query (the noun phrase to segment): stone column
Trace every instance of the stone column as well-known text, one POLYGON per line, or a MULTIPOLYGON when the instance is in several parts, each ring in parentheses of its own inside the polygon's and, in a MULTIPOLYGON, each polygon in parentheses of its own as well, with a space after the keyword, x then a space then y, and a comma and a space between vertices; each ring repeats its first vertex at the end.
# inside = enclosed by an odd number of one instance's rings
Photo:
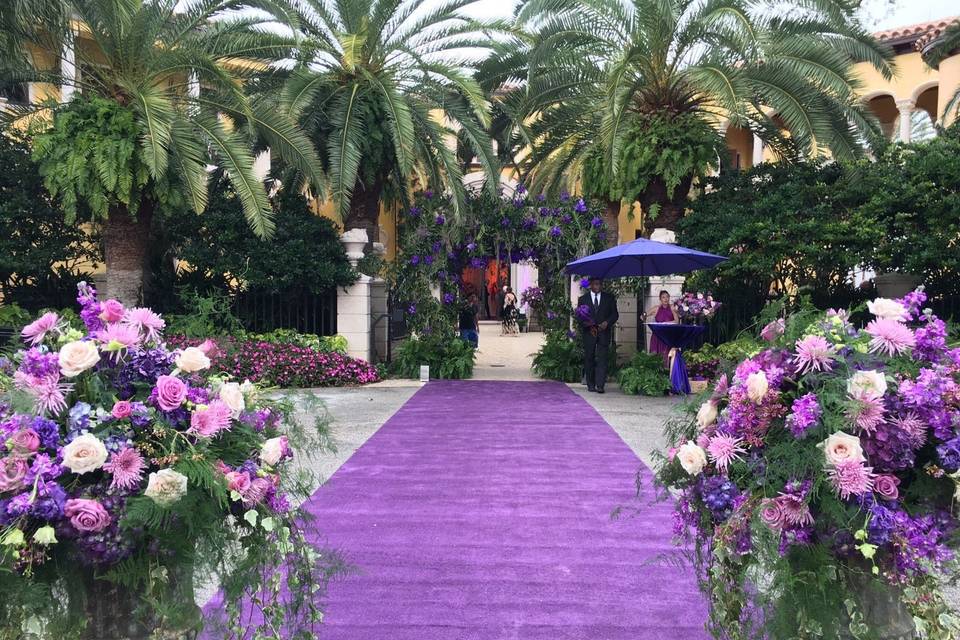
POLYGON ((915 107, 911 99, 899 100, 896 103, 900 116, 899 125, 898 142, 907 143, 911 142, 912 115, 915 107))
POLYGON ((763 162, 764 145, 762 140, 754 132, 753 139, 752 166, 757 166, 763 162))
MULTIPOLYGON (((373 307, 372 280, 369 276, 361 275, 357 282, 345 289, 338 290, 337 303, 337 325, 338 333, 346 338, 348 344, 347 355, 369 361, 372 356, 371 316, 373 307)), ((348 260, 355 267, 364 254, 363 250, 367 243, 367 234, 365 229, 352 229, 342 234, 340 239, 346 250, 348 260)))
POLYGON ((618 358, 621 361, 629 360, 636 352, 638 332, 638 315, 637 310, 638 300, 635 294, 618 297, 617 306, 619 317, 615 330, 614 338, 616 342, 618 358))
POLYGON ((61 74, 63 81, 60 88, 61 102, 69 102, 75 94, 77 85, 77 71, 76 64, 74 36, 72 31, 70 31, 64 44, 61 54, 61 74))
MULTIPOLYGON (((681 275, 666 275, 649 277, 649 287, 644 302, 644 310, 650 309, 659 304, 659 294, 661 290, 666 290, 670 295, 673 301, 682 294, 685 277, 681 275)), ((674 244, 676 243, 676 237, 674 232, 666 229, 656 228, 651 235, 652 240, 674 244)), ((648 350, 649 346, 650 335, 647 331, 645 346, 648 350)), ((651 322, 654 318, 648 318, 646 322, 651 322)))

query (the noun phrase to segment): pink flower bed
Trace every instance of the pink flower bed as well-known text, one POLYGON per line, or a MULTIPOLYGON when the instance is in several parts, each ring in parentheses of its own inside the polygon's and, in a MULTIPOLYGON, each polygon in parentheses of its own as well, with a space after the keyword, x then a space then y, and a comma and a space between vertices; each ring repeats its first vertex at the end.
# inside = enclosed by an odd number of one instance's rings
MULTIPOLYGON (((225 337, 210 340, 203 348, 210 356, 213 368, 229 374, 240 380, 246 379, 262 385, 284 387, 314 387, 359 385, 380 381, 380 376, 376 368, 366 361, 335 353, 323 352, 307 347, 225 337)), ((201 345, 204 341, 177 336, 170 336, 167 341, 170 349, 201 345)))

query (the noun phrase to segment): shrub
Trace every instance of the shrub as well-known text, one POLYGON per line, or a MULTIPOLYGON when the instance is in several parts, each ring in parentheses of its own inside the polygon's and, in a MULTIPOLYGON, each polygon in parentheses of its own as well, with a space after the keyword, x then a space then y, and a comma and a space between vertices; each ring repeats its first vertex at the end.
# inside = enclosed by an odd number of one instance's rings
POLYGON ((584 352, 581 342, 559 332, 551 332, 547 336, 542 348, 534 357, 532 367, 538 377, 570 383, 580 382, 583 375, 584 352))
MULTIPOLYGON (((380 381, 380 375, 376 367, 364 361, 333 352, 325 352, 308 347, 232 337, 210 339, 216 345, 216 353, 212 356, 213 366, 239 380, 247 379, 259 384, 284 388, 295 387, 301 388, 358 385, 380 381)), ((172 335, 168 340, 171 347, 197 346, 201 340, 172 335)))
POLYGON ((321 352, 345 354, 348 346, 346 338, 340 335, 328 336, 320 336, 313 334, 300 333, 291 329, 278 329, 268 333, 256 334, 245 334, 244 337, 249 340, 260 341, 276 344, 287 344, 314 349, 321 352))
POLYGON ((662 396, 671 390, 671 383, 661 355, 639 352, 618 372, 617 377, 621 389, 625 394, 632 395, 662 396))
POLYGON ((452 338, 427 334, 409 338, 402 343, 398 349, 391 368, 396 375, 406 378, 419 378, 421 365, 429 365, 431 378, 448 379, 464 379, 472 376, 475 359, 475 351, 471 344, 459 338, 452 338))

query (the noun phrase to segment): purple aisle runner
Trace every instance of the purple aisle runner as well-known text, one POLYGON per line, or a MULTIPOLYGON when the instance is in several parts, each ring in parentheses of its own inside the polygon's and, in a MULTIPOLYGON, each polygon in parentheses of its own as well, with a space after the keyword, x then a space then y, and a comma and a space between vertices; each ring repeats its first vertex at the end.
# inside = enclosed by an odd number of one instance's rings
POLYGON ((324 639, 334 640, 656 640, 704 638, 705 608, 691 572, 670 563, 644 565, 649 558, 671 550, 672 511, 666 503, 651 505, 652 488, 646 493, 642 514, 613 520, 610 513, 618 506, 634 504, 633 476, 642 463, 604 420, 583 400, 559 382, 432 382, 413 396, 305 505, 316 518, 317 541, 341 550, 359 573, 333 583, 329 589, 324 639))

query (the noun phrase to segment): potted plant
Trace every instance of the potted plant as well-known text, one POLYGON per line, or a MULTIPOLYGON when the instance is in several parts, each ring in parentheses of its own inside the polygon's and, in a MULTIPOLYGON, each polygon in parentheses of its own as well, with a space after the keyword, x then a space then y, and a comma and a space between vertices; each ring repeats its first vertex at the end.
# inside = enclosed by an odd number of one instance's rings
POLYGON ((48 638, 54 635, 87 640, 180 637, 205 626, 194 598, 193 572, 222 587, 215 618, 222 625, 217 637, 233 638, 279 626, 308 633, 321 619, 313 591, 325 582, 328 567, 303 536, 301 512, 293 507, 313 489, 289 464, 295 448, 322 446, 322 425, 311 431, 294 421, 290 405, 264 398, 255 385, 212 370, 208 344, 170 351, 163 342, 164 319, 147 308, 126 308, 116 300, 99 301, 92 286, 79 284, 82 325, 73 326, 57 313, 47 313, 21 330, 25 343, 0 375, 0 561, 0 637, 48 638))
POLYGON ((792 637, 911 639, 921 630, 924 638, 956 639, 960 624, 939 589, 939 580, 953 570, 958 521, 954 507, 960 470, 960 349, 948 349, 944 322, 921 311, 926 298, 919 290, 898 301, 878 299, 868 305, 874 317, 863 329, 854 328, 845 312, 814 313, 806 310, 787 319, 780 331, 765 331, 768 347, 739 363, 731 377, 720 376, 708 401, 669 424, 666 440, 675 443, 658 465, 658 479, 677 495, 678 534, 692 545, 701 583, 710 603, 709 628, 717 638, 792 637))

